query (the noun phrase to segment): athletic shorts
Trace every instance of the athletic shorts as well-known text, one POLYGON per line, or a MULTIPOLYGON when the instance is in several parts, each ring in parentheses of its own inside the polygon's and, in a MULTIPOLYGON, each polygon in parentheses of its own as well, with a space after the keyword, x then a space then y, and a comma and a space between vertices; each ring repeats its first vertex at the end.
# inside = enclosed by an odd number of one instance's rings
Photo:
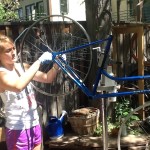
POLYGON ((36 146, 40 144, 41 144, 41 129, 40 125, 38 125, 29 129, 21 130, 11 130, 7 128, 6 129, 6 138, 7 150, 33 150, 35 146, 36 146))

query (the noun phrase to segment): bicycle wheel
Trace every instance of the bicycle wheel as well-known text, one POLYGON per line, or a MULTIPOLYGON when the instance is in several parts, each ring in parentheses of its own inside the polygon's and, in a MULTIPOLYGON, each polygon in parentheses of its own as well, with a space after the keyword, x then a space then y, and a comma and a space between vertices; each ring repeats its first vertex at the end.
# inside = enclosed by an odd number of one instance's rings
MULTIPOLYGON (((55 51, 53 52, 63 51, 76 47, 80 45, 89 43, 90 39, 86 31, 81 24, 70 18, 65 16, 59 15, 53 15, 51 16, 47 16, 37 21, 30 26, 23 37, 21 43, 20 59, 22 64, 25 63, 31 64, 40 57, 43 52, 48 51, 55 51)), ((51 84, 47 84, 35 82, 33 82, 33 87, 39 92, 48 96, 55 96, 66 95, 70 94, 76 90, 77 90, 77 87, 71 79, 69 79, 67 75, 62 73, 59 73, 55 81, 51 84)), ((67 62, 81 79, 83 82, 86 79, 90 70, 92 62, 92 52, 90 47, 86 48, 83 48, 79 50, 69 53, 66 54, 67 60, 66 59, 67 62)), ((47 65, 45 65, 41 66, 40 70, 47 72, 52 66, 53 62, 52 62, 47 65)))
MULTIPOLYGON (((118 150, 121 150, 121 146, 123 149, 125 145, 121 144, 122 140, 121 138, 122 134, 121 136, 123 129, 124 131, 124 127, 127 127, 127 130, 128 134, 133 135, 135 135, 135 137, 139 137, 143 139, 141 142, 137 143, 136 144, 140 146, 144 147, 145 150, 149 150, 150 146, 149 144, 150 144, 150 116, 149 118, 150 114, 150 102, 147 102, 143 105, 138 107, 129 113, 125 119, 124 117, 124 120, 121 125, 118 133, 118 137, 117 142, 118 150), (147 119, 143 120, 145 121, 138 119, 136 119, 134 120, 135 115, 137 118, 139 110, 144 110, 146 113, 147 119), (131 124, 128 123, 130 122, 131 124)), ((131 139, 130 140, 131 142, 131 139)))

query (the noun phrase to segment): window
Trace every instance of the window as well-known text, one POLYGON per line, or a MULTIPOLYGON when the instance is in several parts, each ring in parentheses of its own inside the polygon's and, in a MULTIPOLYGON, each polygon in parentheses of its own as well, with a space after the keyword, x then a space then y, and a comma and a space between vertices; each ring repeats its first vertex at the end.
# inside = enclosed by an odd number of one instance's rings
POLYGON ((68 14, 68 0, 60 0, 60 13, 63 14, 68 14))
POLYGON ((19 19, 23 19, 23 10, 24 9, 20 8, 19 7, 18 12, 19 19))
POLYGON ((44 14, 44 7, 43 2, 40 2, 36 3, 36 9, 37 17, 43 16, 44 14))
POLYGON ((136 14, 136 6, 138 2, 138 0, 128 0, 129 8, 129 9, 130 16, 135 16, 136 14))
POLYGON ((34 20, 35 18, 35 5, 33 4, 31 5, 26 6, 25 11, 26 9, 26 16, 27 20, 34 20))

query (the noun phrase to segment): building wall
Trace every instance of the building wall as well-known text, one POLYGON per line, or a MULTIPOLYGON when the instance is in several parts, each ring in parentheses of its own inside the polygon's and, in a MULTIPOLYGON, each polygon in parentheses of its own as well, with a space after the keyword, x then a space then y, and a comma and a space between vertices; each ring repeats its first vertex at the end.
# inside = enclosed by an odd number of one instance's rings
POLYGON ((40 1, 42 0, 20 0, 19 4, 20 2, 20 6, 21 5, 25 6, 30 4, 35 3, 40 1))
MULTIPOLYGON (((23 10, 23 16, 27 16, 26 15, 25 7, 32 4, 36 5, 36 3, 41 2, 43 2, 44 8, 44 13, 47 15, 61 15, 60 8, 60 0, 42 0, 44 1, 38 0, 20 0, 20 9, 22 6, 23 10)), ((84 1, 82 0, 68 0, 68 13, 66 14, 65 15, 77 21, 84 21, 86 20, 85 5, 84 1)))
MULTIPOLYGON (((137 0, 129 1, 125 0, 121 0, 120 2, 120 6, 119 17, 121 18, 119 18, 120 20, 118 21, 126 21, 135 22, 136 20, 136 15, 137 5, 139 1, 137 0)), ((112 19, 113 21, 117 21, 118 17, 117 19, 117 0, 113 0, 111 1, 112 9, 112 19)))
MULTIPOLYGON (((68 14, 64 14, 67 16, 77 21, 85 21, 86 19, 85 6, 85 2, 84 4, 83 0, 68 0, 68 14)), ((52 10, 52 15, 57 14, 61 14, 60 11, 60 0, 51 0, 52 10)))
POLYGON ((44 13, 47 14, 48 14, 48 12, 47 7, 48 9, 47 4, 48 1, 46 0, 21 0, 20 1, 19 0, 20 6, 18 7, 23 9, 23 16, 25 19, 26 13, 26 9, 25 11, 26 6, 33 5, 37 6, 36 5, 36 4, 42 2, 44 6, 44 13))

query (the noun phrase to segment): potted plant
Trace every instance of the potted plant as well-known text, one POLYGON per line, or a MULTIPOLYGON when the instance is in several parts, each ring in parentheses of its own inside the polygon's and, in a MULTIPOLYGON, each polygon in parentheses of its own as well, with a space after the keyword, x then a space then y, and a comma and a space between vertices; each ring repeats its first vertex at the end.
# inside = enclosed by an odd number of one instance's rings
MULTIPOLYGON (((115 121, 119 123, 121 126, 121 124, 128 115, 132 110, 134 108, 132 108, 130 103, 131 101, 131 100, 125 97, 123 97, 121 98, 116 101, 115 108, 115 121)), ((138 118, 137 114, 134 114, 131 116, 130 117, 123 128, 123 130, 121 131, 123 131, 122 135, 125 136, 127 133, 128 132, 130 133, 131 130, 133 125, 134 125, 134 122, 139 121, 139 116, 138 118)))

